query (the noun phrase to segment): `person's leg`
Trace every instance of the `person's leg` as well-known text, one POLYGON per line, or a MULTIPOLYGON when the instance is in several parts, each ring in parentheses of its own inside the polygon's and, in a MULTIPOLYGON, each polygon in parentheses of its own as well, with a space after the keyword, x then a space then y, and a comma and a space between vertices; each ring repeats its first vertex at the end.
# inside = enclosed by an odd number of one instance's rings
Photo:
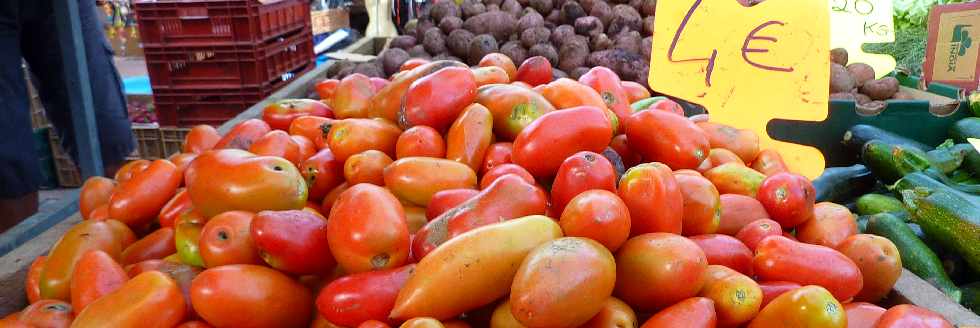
POLYGON ((5 0, 0 2, 0 58, 0 128, 0 232, 6 230, 37 211, 37 192, 41 179, 38 157, 34 145, 30 120, 28 95, 23 71, 19 43, 19 25, 20 0, 5 0))
MULTIPOLYGON (((106 176, 111 176, 135 146, 120 77, 113 63, 112 50, 103 33, 103 18, 94 1, 88 0, 79 0, 79 12, 87 59, 90 82, 103 164, 106 176)), ((70 105, 66 86, 63 80, 62 58, 53 11, 49 6, 39 20, 26 23, 37 37, 23 40, 22 45, 26 58, 36 77, 35 81, 46 108, 49 119, 54 125, 62 139, 63 145, 68 153, 77 160, 78 150, 74 141, 74 129, 71 122, 70 105)), ((50 5, 50 1, 39 1, 46 4, 50 5)))

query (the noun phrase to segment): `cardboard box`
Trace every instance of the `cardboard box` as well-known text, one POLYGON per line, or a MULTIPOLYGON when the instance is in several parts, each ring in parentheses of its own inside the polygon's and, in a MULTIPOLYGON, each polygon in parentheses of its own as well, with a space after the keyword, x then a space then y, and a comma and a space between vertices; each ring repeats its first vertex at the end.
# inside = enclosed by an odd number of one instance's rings
POLYGON ((957 86, 967 90, 977 90, 980 77, 980 62, 978 58, 980 54, 980 11, 980 1, 956 4, 934 6, 930 12, 928 26, 928 38, 926 52, 926 58, 923 68, 923 74, 927 83, 936 82, 957 86))

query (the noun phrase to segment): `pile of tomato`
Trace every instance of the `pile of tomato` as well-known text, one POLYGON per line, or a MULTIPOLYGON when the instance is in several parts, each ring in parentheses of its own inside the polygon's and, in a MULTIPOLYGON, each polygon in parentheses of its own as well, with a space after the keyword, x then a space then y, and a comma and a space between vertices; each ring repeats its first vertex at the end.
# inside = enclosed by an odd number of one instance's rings
POLYGON ((71 228, 53 248, 31 265, 25 287, 31 306, 0 321, 2 327, 486 327, 502 328, 621 327, 952 327, 942 316, 913 305, 877 307, 903 272, 896 246, 883 237, 858 233, 854 215, 843 205, 815 202, 815 192, 808 178, 790 172, 776 151, 762 149, 755 133, 685 115, 677 102, 651 95, 638 84, 622 81, 608 69, 598 66, 577 80, 551 78, 550 66, 534 58, 517 67, 501 54, 489 54, 475 69, 458 62, 411 60, 388 81, 356 74, 316 85, 322 100, 287 99, 268 106, 262 118, 242 121, 223 136, 207 125, 191 129, 180 153, 168 159, 129 162, 113 178, 91 177, 82 188, 79 207, 85 220, 71 228))

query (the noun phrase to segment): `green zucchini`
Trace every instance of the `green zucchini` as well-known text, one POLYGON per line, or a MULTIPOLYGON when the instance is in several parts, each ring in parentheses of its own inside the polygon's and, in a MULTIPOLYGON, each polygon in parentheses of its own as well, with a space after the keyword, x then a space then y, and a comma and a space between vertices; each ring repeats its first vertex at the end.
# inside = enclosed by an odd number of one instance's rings
POLYGON ((962 294, 961 304, 975 313, 980 314, 980 280, 960 287, 962 294))
POLYGON ((861 156, 863 162, 879 180, 885 183, 890 184, 900 179, 909 173, 923 171, 930 168, 932 164, 922 151, 901 145, 887 143, 881 140, 876 139, 866 143, 862 149, 861 156))
POLYGON ((891 214, 881 213, 870 217, 868 221, 868 228, 871 233, 887 238, 895 244, 899 251, 902 262, 902 266, 933 285, 953 300, 959 302, 961 296, 959 290, 946 274, 938 256, 924 243, 918 238, 905 222, 891 214))
POLYGON ((843 136, 843 142, 846 148, 850 149, 854 154, 860 154, 864 146, 864 144, 872 140, 880 140, 888 144, 896 145, 900 145, 907 148, 917 149, 924 152, 933 150, 933 148, 920 142, 907 138, 885 130, 873 126, 860 124, 851 127, 843 136))
POLYGON ((958 144, 953 147, 954 151, 960 151, 964 153, 964 158, 960 168, 969 172, 974 175, 980 176, 980 153, 970 144, 958 144))
POLYGON ((874 187, 877 181, 865 165, 857 164, 849 167, 835 167, 825 169, 822 175, 817 178, 812 182, 816 192, 816 202, 826 202, 845 203, 849 200, 871 191, 874 187))
POLYGON ((975 271, 980 272, 980 202, 974 202, 959 196, 946 188, 915 188, 901 191, 902 198, 911 215, 913 222, 919 224, 927 235, 945 249, 956 253, 963 257, 969 267, 975 271))
POLYGON ((904 205, 899 199, 887 195, 870 193, 860 197, 856 200, 857 208, 857 213, 860 215, 870 215, 888 212, 906 212, 904 205))
POLYGON ((949 135, 958 143, 967 143, 967 138, 975 138, 980 139, 980 117, 967 117, 955 122, 950 128, 949 135))
POLYGON ((897 182, 891 187, 898 197, 901 197, 901 191, 912 189, 919 189, 923 188, 928 189, 940 189, 948 191, 975 204, 980 204, 980 196, 958 190, 947 185, 922 172, 914 172, 907 175, 897 182))
POLYGON ((945 174, 951 173, 952 172, 960 167, 964 161, 967 154, 967 149, 960 147, 956 147, 952 142, 952 140, 946 140, 948 141, 933 150, 926 153, 926 157, 934 168, 945 174))

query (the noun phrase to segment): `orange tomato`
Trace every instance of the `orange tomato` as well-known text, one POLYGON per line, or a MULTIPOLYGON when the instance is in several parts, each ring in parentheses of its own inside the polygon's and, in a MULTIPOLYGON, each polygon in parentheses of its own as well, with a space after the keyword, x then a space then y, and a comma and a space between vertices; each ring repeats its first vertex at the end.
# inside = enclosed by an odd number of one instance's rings
POLYGON ((561 78, 544 85, 539 86, 539 92, 552 104, 558 109, 563 109, 581 106, 591 106, 606 110, 607 106, 602 97, 597 91, 577 81, 567 78, 561 78))
POLYGON ((510 302, 509 298, 505 298, 494 310, 491 315, 489 326, 491 328, 525 328, 514 316, 511 310, 510 302))
POLYGON ((402 131, 394 124, 384 120, 364 119, 335 120, 326 135, 326 143, 333 152, 336 158, 342 161, 355 154, 372 149, 382 151, 391 157, 395 156, 395 147, 398 138, 402 131))
POLYGON ((754 252, 759 242, 760 242, 765 238, 771 236, 778 236, 782 235, 783 231, 779 223, 769 219, 760 219, 751 222, 738 231, 738 233, 734 236, 739 240, 753 252, 754 252))
POLYGON ((849 237, 855 235, 858 231, 855 217, 846 207, 833 203, 827 202, 823 202, 815 205, 813 209, 813 218, 805 222, 797 228, 796 237, 802 242, 830 247, 835 249, 849 237))
POLYGON ((893 307, 884 312, 881 316, 875 328, 910 328, 914 327, 929 328, 951 328, 954 326, 938 314, 925 308, 907 304, 901 304, 893 307))
POLYGON ((477 87, 490 84, 505 84, 510 82, 510 79, 505 70, 495 66, 489 67, 480 67, 471 69, 471 71, 474 76, 475 82, 477 87))
POLYGON ((733 235, 737 234, 740 230, 748 224, 759 219, 769 219, 769 216, 765 209, 759 201, 752 197, 738 194, 720 194, 721 214, 719 228, 717 232, 722 234, 733 235))
POLYGON ((411 58, 402 64, 399 68, 399 72, 408 71, 420 66, 430 63, 431 61, 427 59, 423 58, 411 58))
POLYGON ((176 153, 167 158, 177 167, 178 175, 182 177, 186 169, 190 164, 198 155, 194 153, 176 153))
POLYGON ((591 238, 615 253, 629 236, 631 219, 628 209, 625 204, 615 193, 605 190, 588 190, 577 195, 567 205, 561 215, 559 223, 566 236, 591 238))
POLYGON ((250 212, 242 211, 229 211, 215 216, 208 220, 201 231, 199 242, 199 251, 205 266, 209 268, 233 264, 263 264, 262 260, 252 238, 249 230, 255 214, 250 212))
POLYGON ((254 265, 236 264, 211 268, 198 275, 190 285, 190 300, 195 310, 203 319, 217 327, 307 327, 313 316, 313 297, 308 289, 284 274, 267 267, 254 265))
POLYGON ((107 205, 112 194, 116 187, 116 182, 111 179, 99 176, 88 178, 81 188, 79 196, 79 211, 84 219, 89 219, 89 214, 96 208, 103 205, 107 205))
POLYGON ((415 156, 422 157, 444 158, 446 154, 446 142, 439 132, 428 126, 420 125, 409 128, 401 133, 397 140, 395 149, 396 159, 415 156))
POLYGON ((673 174, 683 197, 683 206, 684 210, 682 228, 682 234, 688 236, 714 233, 719 229, 721 212, 720 201, 720 196, 718 191, 710 181, 702 177, 679 174, 673 174))
POLYGON ((696 169, 708 155, 710 150, 708 140, 704 132, 693 123, 685 117, 664 111, 656 110, 645 110, 633 114, 625 119, 626 134, 629 141, 629 145, 638 152, 646 159, 665 163, 672 169, 696 169))
POLYGON ((325 212, 329 214, 329 212, 340 195, 350 187, 346 182, 344 182, 329 191, 329 192, 324 198, 321 207, 325 212))
POLYGON ((256 155, 263 156, 274 156, 283 158, 297 166, 300 165, 300 146, 291 138, 289 134, 281 130, 274 130, 267 133, 253 142, 249 148, 248 151, 256 155))
POLYGON ((477 184, 476 173, 469 167, 453 160, 421 157, 410 157, 397 160, 384 169, 384 183, 391 192, 399 198, 418 205, 424 206, 428 205, 432 195, 439 191, 450 189, 465 188, 475 188, 477 184))
POLYGON ((708 265, 705 284, 699 295, 711 299, 714 303, 719 325, 726 327, 730 326, 734 327, 750 321, 760 310, 763 297, 762 291, 758 284, 748 276, 721 265, 708 265))
POLYGON ((163 207, 175 194, 183 179, 178 173, 177 168, 174 164, 166 160, 156 160, 142 172, 136 175, 132 179, 120 184, 109 200, 109 216, 135 228, 141 228, 157 217, 163 207))
POLYGON ((479 61, 478 66, 481 67, 498 67, 504 70, 507 75, 509 80, 515 80, 517 73, 517 68, 514 62, 507 56, 500 53, 491 53, 486 55, 479 61))
POLYGON ((479 87, 475 101, 489 109, 493 117, 494 132, 497 137, 506 140, 513 140, 526 127, 539 117, 556 109, 549 101, 539 94, 529 89, 514 85, 492 84, 479 87))
POLYGON ((177 219, 181 216, 193 210, 193 205, 185 187, 176 192, 176 194, 162 207, 158 216, 158 221, 161 227, 173 227, 177 219))
POLYGON ((887 310, 885 309, 870 303, 862 302, 855 302, 843 305, 847 319, 847 328, 873 328, 882 315, 887 310))
POLYGON ((771 149, 764 149, 758 153, 758 154, 751 164, 751 168, 768 176, 783 172, 788 172, 789 170, 778 151, 771 149))
POLYGON ((188 132, 182 145, 182 153, 192 153, 199 154, 209 150, 213 149, 221 138, 221 136, 215 128, 209 125, 196 125, 188 132))
POLYGON ((39 281, 40 295, 42 299, 70 300, 70 286, 73 274, 79 260, 88 250, 100 250, 104 251, 114 258, 118 258, 123 249, 135 241, 135 235, 127 226, 118 221, 112 220, 100 221, 86 220, 70 228, 52 248, 48 255, 40 275, 39 281))
POLYGON ((213 149, 235 149, 248 150, 253 142, 267 133, 271 131, 271 127, 265 122, 259 119, 249 119, 237 124, 214 145, 213 149))
POLYGON ((887 295, 902 274, 902 264, 898 249, 890 240, 879 236, 867 234, 858 234, 848 238, 838 246, 838 250, 856 263, 862 274, 864 283, 862 290, 855 297, 855 301, 877 302, 887 295))
POLYGON ((712 148, 723 148, 731 151, 738 155, 744 163, 748 163, 754 160, 759 152, 759 137, 754 131, 746 129, 738 129, 724 124, 709 122, 700 122, 696 125, 703 130, 707 136, 712 148))
POLYGON ((703 172, 726 163, 735 163, 745 165, 741 158, 729 150, 722 148, 712 148, 709 152, 708 158, 707 158, 701 163, 697 169, 698 172, 703 172))
POLYGON ((393 162, 389 156, 382 152, 375 150, 368 150, 349 157, 344 164, 344 176, 347 182, 353 185, 361 183, 368 183, 381 186, 384 186, 384 169, 393 162))
POLYGON ((183 323, 176 327, 177 328, 213 328, 213 326, 212 326, 207 323, 202 321, 195 320, 193 321, 188 321, 183 323))
POLYGON ((71 326, 74 319, 72 306, 64 302, 56 300, 40 300, 28 306, 20 312, 17 321, 27 327, 62 328, 67 328, 71 326))
POLYGON ((407 262, 410 242, 404 211, 402 206, 391 192, 381 187, 363 183, 354 186, 341 193, 331 211, 327 225, 327 232, 330 249, 338 263, 347 272, 353 273, 399 267, 407 262))
POLYGON ((618 194, 630 210, 631 226, 631 236, 652 232, 668 232, 678 234, 682 232, 682 226, 684 199, 676 180, 671 171, 666 165, 657 162, 642 164, 629 169, 620 179, 618 194))
POLYGON ((650 91, 644 86, 636 82, 630 81, 621 81, 621 87, 625 92, 627 96, 628 102, 632 104, 637 101, 651 97, 650 91))
POLYGON ((163 227, 156 230, 125 248, 121 254, 119 264, 124 266, 152 259, 161 259, 169 255, 176 253, 175 238, 175 232, 173 228, 167 227, 163 227))
POLYGON ((391 327, 387 324, 376 320, 370 320, 363 322, 359 325, 358 324, 357 328, 389 328, 391 327))
POLYGON ((746 275, 752 275, 753 271, 753 252, 743 244, 739 240, 727 235, 715 234, 707 234, 690 237, 703 251, 709 264, 714 265, 721 265, 746 275))
POLYGON ((592 318, 579 328, 598 328, 617 327, 626 328, 639 326, 637 320, 635 313, 627 304, 614 297, 609 297, 605 302, 601 310, 592 318))
POLYGON ((149 166, 151 162, 149 160, 139 159, 127 163, 120 167, 115 174, 114 179, 118 185, 123 183, 127 181, 137 174, 145 170, 149 166))
POLYGON ((128 280, 128 276, 117 262, 105 252, 98 250, 91 250, 80 257, 72 275, 72 279, 70 284, 72 307, 76 314, 80 312, 93 302, 104 296, 117 290, 128 280))
POLYGON ((311 139, 304 136, 298 135, 290 136, 293 142, 299 147, 298 158, 298 162, 294 163, 297 167, 303 163, 317 152, 317 148, 311 139))
POLYGON ((698 245, 686 238, 674 234, 657 232, 640 235, 628 240, 619 250, 616 255, 617 273, 615 295, 638 311, 649 311, 661 309, 697 294, 701 289, 705 280, 704 274, 708 265, 705 255, 698 245))
POLYGON ((486 107, 478 104, 472 104, 465 108, 451 125, 446 138, 446 158, 467 165, 475 172, 479 170, 484 158, 485 154, 493 139, 493 134, 492 130, 493 124, 491 113, 486 107))
POLYGON ((369 109, 371 106, 371 99, 375 93, 374 87, 368 76, 359 73, 355 73, 342 78, 336 88, 330 103, 335 116, 339 119, 356 118, 367 118, 369 109))
POLYGON ((480 189, 485 189, 498 179, 505 175, 512 174, 518 176, 528 183, 533 184, 536 182, 534 177, 521 166, 514 164, 502 164, 496 166, 485 173, 480 182, 480 189))
POLYGON ((407 321, 398 327, 400 328, 444 328, 445 326, 438 320, 432 318, 426 317, 419 318, 414 318, 407 321))
POLYGON ((173 327, 182 322, 186 314, 185 299, 176 282, 163 273, 155 271, 150 271, 138 275, 121 286, 118 290, 99 299, 88 305, 77 317, 73 322, 72 327, 86 328, 91 327, 173 327))
POLYGON ((512 313, 519 322, 529 327, 577 327, 585 323, 602 309, 604 300, 609 298, 614 288, 616 277, 616 265, 612 253, 602 245, 588 238, 574 237, 565 237, 544 243, 529 253, 518 270, 511 287, 510 301, 512 313))
MULTIPOLYGON (((329 129, 329 123, 333 121, 333 119, 317 116, 302 116, 293 120, 290 124, 288 129, 288 133, 293 136, 302 136, 314 142, 320 139, 322 142, 322 138, 317 138, 323 135, 325 126, 329 129)), ((325 145, 315 144, 316 148, 323 148, 325 145)))
POLYGON ((196 211, 205 217, 212 217, 223 212, 234 210, 243 210, 248 211, 302 209, 305 205, 307 197, 307 189, 303 178, 293 164, 281 158, 269 156, 257 156, 245 151, 233 149, 223 149, 202 154, 191 165, 185 175, 188 193, 196 211))
POLYGON ((108 204, 104 204, 97 207, 91 211, 88 217, 88 220, 100 221, 109 220, 108 209, 108 204))
POLYGON ((830 292, 819 286, 806 286, 785 293, 777 297, 764 307, 754 319, 749 323, 748 328, 799 328, 810 327, 833 328, 845 328, 847 324, 847 318, 843 307, 830 292))
POLYGON ((716 326, 717 320, 715 311, 714 302, 710 299, 702 297, 693 297, 684 300, 662 310, 647 320, 640 328, 710 328, 716 326))
POLYGON ((703 172, 704 177, 711 181, 721 194, 739 194, 755 198, 761 184, 765 180, 766 176, 741 164, 735 163, 725 163, 703 172))
POLYGON ((329 105, 331 100, 332 100, 337 87, 340 81, 337 79, 325 79, 315 84, 315 89, 321 101, 329 105))
POLYGON ((27 272, 25 282, 25 290, 28 301, 31 304, 36 302, 41 299, 40 296, 40 290, 39 285, 40 275, 46 261, 47 256, 38 256, 30 265, 27 272))

